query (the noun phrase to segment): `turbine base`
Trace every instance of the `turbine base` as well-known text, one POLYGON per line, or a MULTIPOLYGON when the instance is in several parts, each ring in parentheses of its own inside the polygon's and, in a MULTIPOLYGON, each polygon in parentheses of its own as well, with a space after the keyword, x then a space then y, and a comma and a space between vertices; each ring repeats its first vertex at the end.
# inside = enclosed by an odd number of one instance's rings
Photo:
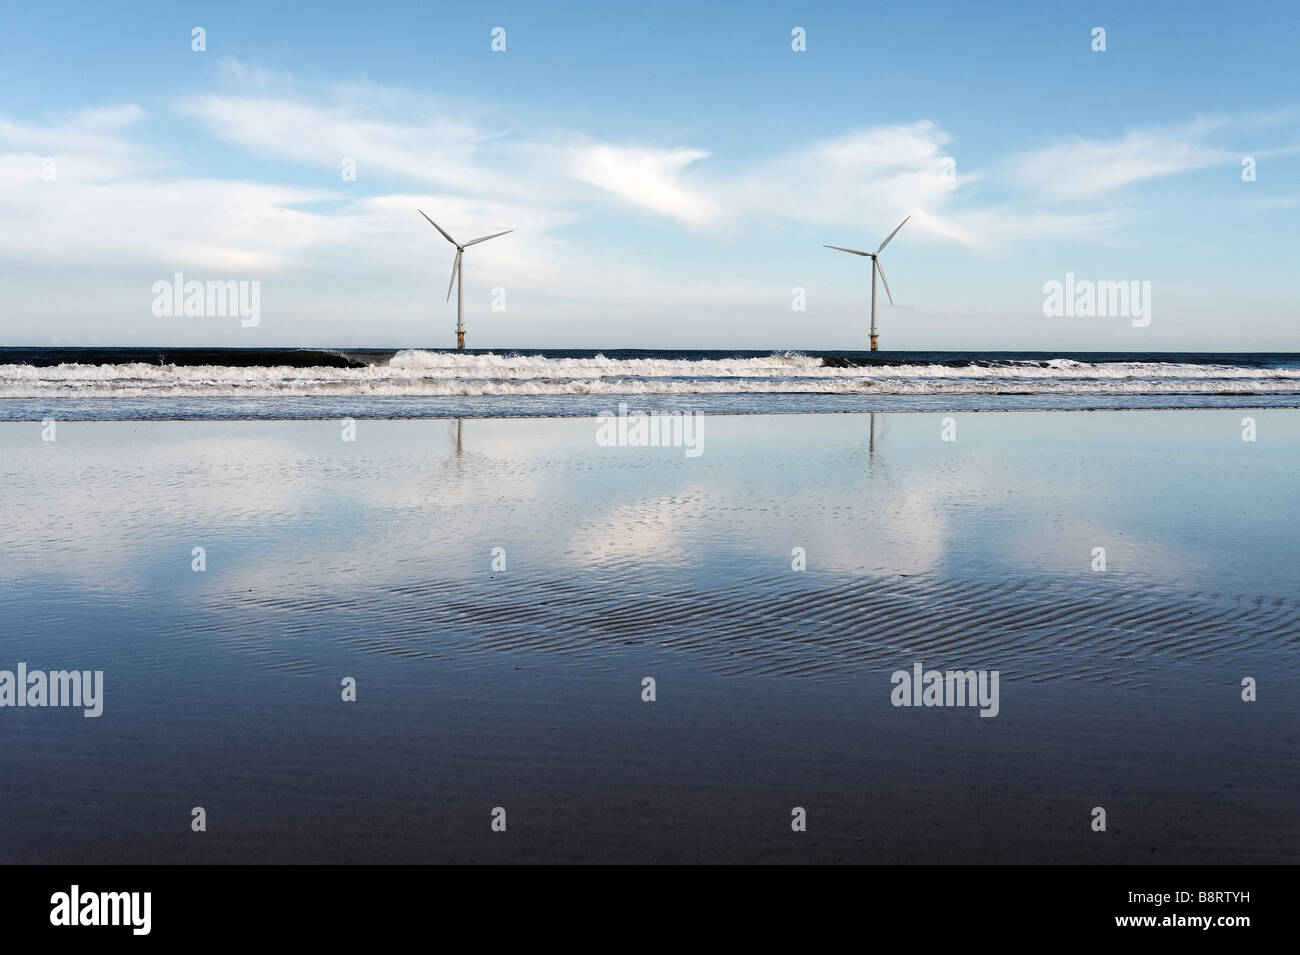
POLYGON ((457 347, 460 351, 465 349, 465 331, 457 331, 457 347))
POLYGON ((878 350, 878 335, 874 334, 869 336, 870 340, 870 351, 874 352, 878 350))

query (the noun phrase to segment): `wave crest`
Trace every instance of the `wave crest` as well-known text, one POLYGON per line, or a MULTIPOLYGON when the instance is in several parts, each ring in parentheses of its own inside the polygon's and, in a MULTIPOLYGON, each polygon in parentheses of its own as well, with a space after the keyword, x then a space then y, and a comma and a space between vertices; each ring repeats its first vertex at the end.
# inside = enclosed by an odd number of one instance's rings
POLYGON ((780 352, 758 357, 609 357, 600 353, 587 357, 405 350, 384 361, 328 366, 121 363, 117 364, 0 365, 0 397, 19 398, 113 396, 138 397, 300 396, 617 395, 764 393, 789 394, 1078 394, 1101 393, 1157 394, 1300 393, 1300 368, 1285 364, 1273 367, 1168 361, 1082 361, 1070 358, 901 363, 826 358, 795 352, 780 352))

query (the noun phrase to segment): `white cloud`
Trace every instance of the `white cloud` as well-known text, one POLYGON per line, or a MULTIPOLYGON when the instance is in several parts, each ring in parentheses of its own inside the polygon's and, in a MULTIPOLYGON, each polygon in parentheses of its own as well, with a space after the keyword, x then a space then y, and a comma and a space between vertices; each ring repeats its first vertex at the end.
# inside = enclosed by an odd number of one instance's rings
POLYGON ((938 210, 955 196, 961 182, 973 182, 977 173, 960 178, 945 174, 946 147, 951 138, 929 120, 918 123, 861 129, 839 137, 816 141, 789 151, 742 174, 736 190, 736 204, 747 212, 780 217, 794 222, 859 229, 875 224, 885 228, 880 240, 907 214, 929 212, 924 222, 938 225, 938 210))
POLYGON ((0 116, 0 143, 11 149, 32 149, 47 153, 55 152, 114 154, 128 151, 132 147, 117 136, 128 127, 139 122, 145 115, 144 110, 136 104, 123 104, 84 110, 65 119, 42 125, 21 123, 0 116))
POLYGON ((181 111, 200 120, 218 137, 257 154, 335 170, 345 155, 357 160, 358 177, 433 185, 453 192, 556 204, 587 212, 601 210, 610 197, 694 229, 732 226, 759 220, 853 227, 879 219, 897 221, 911 212, 929 210, 935 239, 950 240, 955 232, 938 224, 938 210, 980 174, 969 170, 959 178, 944 174, 949 136, 931 121, 869 128, 793 147, 770 158, 724 171, 710 171, 711 151, 697 146, 664 147, 639 143, 601 141, 582 131, 546 130, 504 133, 463 117, 484 115, 479 105, 450 103, 372 84, 339 84, 316 92, 317 102, 308 102, 289 80, 232 63, 227 68, 250 91, 202 96, 182 104, 181 111))
MULTIPOLYGON (((332 226, 326 217, 295 209, 293 205, 331 197, 326 192, 236 181, 161 178, 103 182, 65 178, 65 168, 78 169, 76 162, 60 166, 56 182, 0 177, 0 217, 23 227, 0 231, 0 255, 40 267, 202 267, 226 274, 281 269, 304 249, 328 236, 338 242, 340 222, 332 226)), ((22 156, 0 154, 0 171, 31 164, 22 156)))
POLYGON ((718 205, 708 194, 688 189, 680 181, 681 172, 690 164, 709 157, 709 152, 693 149, 661 149, 603 144, 579 146, 573 152, 569 171, 574 178, 607 191, 625 201, 679 221, 689 226, 707 225, 717 220, 720 210, 718 205))
POLYGON ((1023 153, 1008 160, 1004 168, 1004 176, 1016 186, 1055 201, 1066 201, 1093 198, 1136 183, 1227 163, 1238 163, 1241 157, 1240 152, 1209 146, 1204 141, 1205 135, 1223 124, 1199 121, 1181 127, 1134 129, 1117 138, 1107 140, 1073 137, 1039 150, 1023 153))
POLYGON ((493 173, 479 158, 480 145, 490 137, 481 130, 445 117, 424 115, 402 122, 364 114, 342 105, 319 106, 299 101, 259 96, 210 95, 182 104, 181 111, 202 121, 219 137, 256 154, 287 159, 313 166, 340 170, 344 156, 356 160, 358 178, 378 176, 473 192, 515 193, 509 179, 493 173))

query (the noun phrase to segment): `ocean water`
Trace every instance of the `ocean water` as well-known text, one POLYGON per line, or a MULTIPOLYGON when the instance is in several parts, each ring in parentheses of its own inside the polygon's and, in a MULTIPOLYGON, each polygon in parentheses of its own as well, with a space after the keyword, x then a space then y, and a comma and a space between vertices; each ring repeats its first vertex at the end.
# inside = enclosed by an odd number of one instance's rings
POLYGON ((620 399, 633 402, 638 410, 679 410, 718 414, 857 411, 1026 410, 1180 407, 1300 407, 1300 354, 1211 355, 999 353, 540 351, 485 352, 270 349, 111 349, 5 348, 0 349, 0 420, 83 419, 585 416, 611 411, 620 399))
POLYGON ((677 448, 600 447, 593 419, 360 420, 352 442, 334 420, 60 421, 52 443, 35 422, 0 423, 0 667, 103 669, 104 715, 86 720, 78 710, 2 709, 0 860, 7 862, 572 861, 1291 862, 1300 846, 1300 599, 1296 594, 1300 416, 1283 407, 1252 410, 1257 440, 1243 442, 1241 409, 957 414, 952 442, 938 413, 708 415, 698 457, 677 448), (891 673, 915 665, 1000 671, 1000 710, 893 707, 891 673), (808 809, 808 832, 790 832, 791 807, 808 809), (208 832, 189 831, 193 806, 208 810, 208 832), (1090 831, 1094 806, 1108 810, 1108 832, 1090 831), (508 832, 491 832, 490 812, 507 809, 508 832), (340 700, 342 678, 357 679, 357 702, 340 700), (1258 680, 1258 701, 1240 699, 1245 676, 1258 680), (644 677, 657 679, 657 701, 641 700, 644 677), (206 548, 206 571, 191 570, 196 546, 206 548), (1095 547, 1106 548, 1107 569, 1094 571, 1095 547))

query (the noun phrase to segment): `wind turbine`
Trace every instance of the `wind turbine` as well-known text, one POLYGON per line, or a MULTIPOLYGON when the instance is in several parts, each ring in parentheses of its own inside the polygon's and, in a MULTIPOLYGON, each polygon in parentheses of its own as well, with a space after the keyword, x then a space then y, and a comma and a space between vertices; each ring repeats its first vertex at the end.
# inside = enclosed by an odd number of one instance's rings
POLYGON ((874 253, 827 245, 823 247, 871 258, 872 263, 871 317, 870 338, 870 351, 878 351, 878 339, 876 319, 876 276, 878 272, 892 306, 892 297, 881 265, 878 256, 909 219, 910 214, 880 245, 874 253))
POLYGON ((470 246, 497 237, 507 234, 515 230, 508 230, 479 238, 463 244, 458 243, 443 229, 421 210, 417 209, 441 235, 456 247, 457 251, 455 258, 447 295, 449 302, 452 285, 456 286, 458 299, 457 318, 457 348, 461 350, 465 349, 465 331, 463 323, 463 293, 462 258, 464 250, 470 246))

